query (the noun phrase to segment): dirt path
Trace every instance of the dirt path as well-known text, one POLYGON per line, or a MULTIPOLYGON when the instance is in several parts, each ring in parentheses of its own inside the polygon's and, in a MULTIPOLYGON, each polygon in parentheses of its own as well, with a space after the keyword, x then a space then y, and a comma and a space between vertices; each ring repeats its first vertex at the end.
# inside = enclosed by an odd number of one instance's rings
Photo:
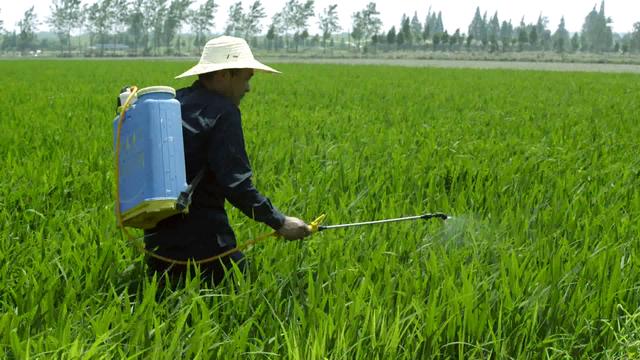
POLYGON ((328 64, 369 65, 380 65, 414 67, 464 68, 487 69, 505 69, 528 70, 578 72, 597 72, 620 73, 640 73, 640 65, 608 64, 568 63, 538 62, 484 61, 452 60, 430 60, 408 59, 315 59, 293 58, 262 58, 265 62, 278 63, 295 63, 328 64))

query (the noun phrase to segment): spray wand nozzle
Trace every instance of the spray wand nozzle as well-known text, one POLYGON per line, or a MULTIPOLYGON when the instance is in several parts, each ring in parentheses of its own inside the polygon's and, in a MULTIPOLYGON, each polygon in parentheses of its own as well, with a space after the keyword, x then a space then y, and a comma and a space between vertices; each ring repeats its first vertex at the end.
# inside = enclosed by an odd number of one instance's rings
POLYGON ((424 220, 428 220, 434 218, 438 218, 442 220, 447 220, 452 218, 453 217, 446 215, 448 214, 440 213, 432 213, 430 214, 425 214, 420 216, 420 218, 424 220))

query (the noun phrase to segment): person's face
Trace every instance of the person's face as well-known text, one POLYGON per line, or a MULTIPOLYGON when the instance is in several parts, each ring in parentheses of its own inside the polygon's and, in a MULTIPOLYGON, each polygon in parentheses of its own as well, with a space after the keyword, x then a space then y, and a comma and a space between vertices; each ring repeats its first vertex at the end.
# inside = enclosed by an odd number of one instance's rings
POLYGON ((231 71, 227 71, 225 76, 228 77, 227 81, 227 96, 232 99, 232 100, 238 107, 242 99, 246 93, 250 91, 250 81, 253 75, 254 71, 253 69, 240 69, 235 71, 235 75, 234 73, 233 76, 231 71))

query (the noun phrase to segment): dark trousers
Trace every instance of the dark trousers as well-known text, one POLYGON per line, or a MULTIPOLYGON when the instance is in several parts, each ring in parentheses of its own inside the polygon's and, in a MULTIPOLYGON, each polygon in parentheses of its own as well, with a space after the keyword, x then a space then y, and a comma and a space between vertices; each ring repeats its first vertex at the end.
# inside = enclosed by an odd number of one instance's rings
POLYGON ((188 272, 192 278, 196 275, 196 271, 200 272, 201 279, 207 282, 211 282, 215 285, 219 284, 225 277, 226 274, 230 274, 234 263, 244 274, 247 269, 247 261, 242 252, 236 252, 220 259, 208 263, 184 265, 173 264, 148 256, 146 259, 150 276, 157 274, 159 278, 164 279, 165 273, 172 284, 183 282, 188 272))
MULTIPOLYGON (((206 213, 194 213, 175 215, 162 221, 153 229, 145 230, 145 247, 150 251, 171 259, 183 261, 189 259, 197 260, 211 257, 235 248, 235 236, 226 222, 226 215, 222 220, 214 217, 210 219, 206 213)), ((239 251, 221 259, 201 264, 177 265, 150 256, 146 258, 150 274, 167 275, 172 283, 181 280, 188 274, 192 277, 199 271, 202 280, 211 281, 215 284, 219 284, 232 267, 234 262, 244 273, 247 267, 244 255, 239 251)))

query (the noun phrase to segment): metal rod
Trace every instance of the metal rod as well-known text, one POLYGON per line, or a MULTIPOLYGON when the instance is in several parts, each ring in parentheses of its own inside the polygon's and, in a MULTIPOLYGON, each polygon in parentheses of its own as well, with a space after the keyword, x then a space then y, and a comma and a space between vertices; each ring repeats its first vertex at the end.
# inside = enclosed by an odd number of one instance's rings
POLYGON ((318 226, 318 231, 341 228, 371 225, 388 223, 404 221, 417 220, 421 219, 425 220, 433 218, 439 218, 445 220, 449 218, 449 216, 445 214, 441 213, 435 213, 431 214, 427 214, 421 215, 396 218, 362 222, 347 224, 330 225, 322 226, 318 226))

